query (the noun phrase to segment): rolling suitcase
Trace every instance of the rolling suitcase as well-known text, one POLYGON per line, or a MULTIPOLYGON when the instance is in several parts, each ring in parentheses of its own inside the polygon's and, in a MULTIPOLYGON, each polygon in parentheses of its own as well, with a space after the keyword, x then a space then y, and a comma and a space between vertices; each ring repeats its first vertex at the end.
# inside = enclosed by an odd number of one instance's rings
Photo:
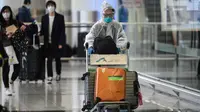
POLYGON ((19 58, 20 64, 20 69, 19 78, 20 82, 25 81, 26 80, 28 76, 27 75, 27 71, 28 67, 27 62, 27 56, 25 54, 21 54, 23 55, 20 55, 20 60, 19 58))
POLYGON ((28 49, 27 53, 24 53, 20 58, 21 63, 20 66, 21 70, 20 68, 20 72, 19 76, 20 82, 23 81, 27 80, 28 81, 37 81, 38 79, 37 75, 39 74, 39 61, 40 57, 38 56, 40 56, 39 51, 39 45, 37 45, 35 44, 35 40, 38 40, 38 36, 36 35, 34 35, 33 38, 33 45, 29 46, 28 49))
POLYGON ((44 83, 45 77, 45 53, 44 49, 45 51, 44 45, 42 45, 39 50, 39 55, 38 66, 39 70, 38 68, 38 73, 36 77, 37 80, 42 80, 44 83))
POLYGON ((36 77, 39 71, 38 64, 39 66, 38 62, 39 64, 39 48, 37 49, 33 47, 31 47, 28 49, 27 62, 27 66, 28 64, 27 71, 27 76, 28 74, 27 79, 30 81, 36 81, 37 80, 36 77))
POLYGON ((123 101, 125 100, 126 92, 126 71, 124 69, 120 68, 110 68, 98 67, 97 70, 96 74, 95 89, 95 96, 96 102, 105 101, 123 101))

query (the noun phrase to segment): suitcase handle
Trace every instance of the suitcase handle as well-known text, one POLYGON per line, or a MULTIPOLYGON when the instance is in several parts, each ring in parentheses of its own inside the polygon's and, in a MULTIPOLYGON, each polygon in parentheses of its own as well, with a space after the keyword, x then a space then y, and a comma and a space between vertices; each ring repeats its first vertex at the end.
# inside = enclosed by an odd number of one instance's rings
POLYGON ((89 45, 87 42, 85 45, 86 50, 87 48, 88 50, 89 45))
POLYGON ((35 42, 37 34, 34 34, 33 37, 33 45, 32 45, 34 49, 38 49, 37 50, 39 49, 39 45, 38 47, 35 42))

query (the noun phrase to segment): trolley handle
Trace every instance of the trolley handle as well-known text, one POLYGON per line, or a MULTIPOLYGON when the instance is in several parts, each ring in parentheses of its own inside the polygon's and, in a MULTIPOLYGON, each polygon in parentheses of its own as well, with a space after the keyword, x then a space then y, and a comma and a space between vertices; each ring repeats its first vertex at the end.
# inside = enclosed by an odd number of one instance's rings
MULTIPOLYGON (((129 49, 130 47, 130 42, 127 42, 126 49, 129 49)), ((89 44, 87 42, 85 45, 85 49, 88 49, 89 48, 89 44)))
POLYGON ((130 42, 127 42, 127 44, 126 48, 129 49, 130 47, 130 42))
POLYGON ((88 77, 90 74, 91 73, 87 72, 86 73, 85 72, 81 78, 81 80, 85 80, 87 76, 88 77))
POLYGON ((85 45, 85 49, 88 49, 89 45, 87 42, 85 45))

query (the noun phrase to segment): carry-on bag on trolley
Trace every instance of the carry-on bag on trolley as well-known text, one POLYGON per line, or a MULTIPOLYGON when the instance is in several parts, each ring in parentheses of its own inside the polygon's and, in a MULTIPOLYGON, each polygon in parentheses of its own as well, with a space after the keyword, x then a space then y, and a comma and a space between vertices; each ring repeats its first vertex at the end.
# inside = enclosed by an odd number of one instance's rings
MULTIPOLYGON (((128 112, 138 107, 138 100, 139 88, 140 88, 138 80, 138 76, 137 72, 131 71, 129 71, 125 68, 128 68, 128 55, 123 54, 109 55, 101 55, 95 54, 90 56, 90 59, 89 58, 87 52, 87 43, 86 46, 86 69, 87 73, 83 74, 82 80, 86 81, 85 82, 85 96, 84 105, 82 109, 82 111, 89 111, 93 112, 97 111, 98 112, 102 111, 103 112, 105 109, 105 107, 112 107, 115 105, 120 108, 118 110, 128 112), (111 69, 109 70, 114 71, 118 69, 125 72, 123 72, 118 75, 115 76, 115 72, 112 72, 109 76, 106 72, 106 69, 111 69), (108 94, 112 91, 114 91, 117 96, 117 98, 115 98, 111 95, 108 94), (106 90, 110 86, 108 85, 103 83, 106 82, 110 83, 110 85, 111 90, 106 90), (107 76, 101 76, 97 74, 102 74, 102 71, 103 72, 107 74, 107 76), (117 85, 116 81, 118 81, 123 84, 119 85, 117 85), (117 92, 117 89, 112 89, 115 88, 120 88, 117 92), (88 65, 88 60, 90 60, 91 61, 88 65), (118 96, 118 92, 121 94, 122 95, 118 96), (98 76, 101 77, 105 77, 103 78, 98 78, 98 76), (110 99, 106 98, 110 97, 110 99), (106 64, 106 67, 102 67, 105 66, 106 64), (97 72, 100 71, 100 73, 97 72), (123 66, 125 65, 126 67, 123 66)), ((128 42, 127 46, 127 50, 128 49, 130 45, 128 42)))

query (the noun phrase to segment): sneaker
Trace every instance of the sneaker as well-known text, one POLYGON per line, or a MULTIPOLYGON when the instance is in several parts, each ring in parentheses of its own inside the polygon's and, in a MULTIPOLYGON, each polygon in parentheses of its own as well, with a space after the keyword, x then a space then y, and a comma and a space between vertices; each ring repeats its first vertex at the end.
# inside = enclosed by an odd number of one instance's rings
POLYGON ((56 76, 56 81, 60 81, 61 80, 61 76, 59 75, 56 76))
POLYGON ((9 89, 6 89, 5 94, 8 96, 12 96, 12 94, 9 89))
POLYGON ((46 83, 51 84, 52 83, 52 79, 54 78, 50 77, 49 77, 47 81, 49 81, 46 83))

